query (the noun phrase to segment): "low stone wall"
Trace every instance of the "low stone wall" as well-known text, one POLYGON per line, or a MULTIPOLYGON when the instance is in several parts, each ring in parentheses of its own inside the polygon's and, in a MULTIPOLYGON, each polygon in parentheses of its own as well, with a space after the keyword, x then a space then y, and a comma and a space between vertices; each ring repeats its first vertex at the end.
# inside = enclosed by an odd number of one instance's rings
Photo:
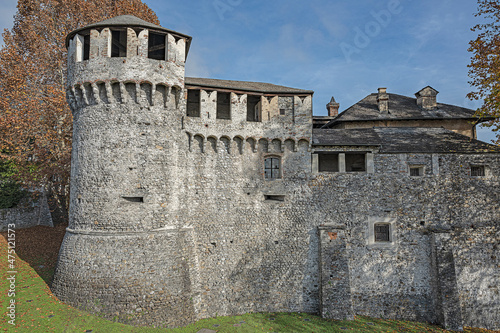
POLYGON ((39 193, 36 198, 29 196, 21 201, 16 207, 7 209, 0 209, 0 232, 8 231, 9 225, 14 225, 14 229, 22 229, 40 225, 53 227, 53 222, 45 193, 39 193))

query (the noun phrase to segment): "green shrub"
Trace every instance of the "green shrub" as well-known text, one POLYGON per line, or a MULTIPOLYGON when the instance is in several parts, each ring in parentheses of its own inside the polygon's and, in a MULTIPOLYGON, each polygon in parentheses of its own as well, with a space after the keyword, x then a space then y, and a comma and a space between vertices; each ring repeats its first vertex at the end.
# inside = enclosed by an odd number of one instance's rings
POLYGON ((13 177, 16 173, 16 168, 14 163, 10 161, 0 160, 0 209, 11 208, 16 206, 26 193, 22 188, 19 183, 14 180, 13 177))
POLYGON ((25 195, 25 191, 23 191, 18 183, 14 181, 8 181, 6 182, 0 183, 0 209, 11 208, 16 206, 19 202, 25 195))

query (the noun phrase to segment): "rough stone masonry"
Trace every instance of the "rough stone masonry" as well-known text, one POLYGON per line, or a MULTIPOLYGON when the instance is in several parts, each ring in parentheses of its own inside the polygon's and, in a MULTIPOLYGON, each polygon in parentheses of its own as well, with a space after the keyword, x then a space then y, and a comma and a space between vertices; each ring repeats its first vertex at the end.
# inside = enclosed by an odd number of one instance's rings
POLYGON ((183 326, 203 318, 252 312, 309 312, 335 319, 350 319, 357 315, 427 321, 455 330, 467 326, 500 329, 499 264, 499 201, 500 149, 446 128, 451 123, 465 120, 469 111, 434 102, 437 91, 426 87, 417 98, 435 98, 419 105, 415 99, 384 93, 383 104, 378 110, 376 94, 366 100, 364 108, 372 107, 379 125, 352 127, 363 118, 363 114, 342 128, 336 127, 350 113, 335 115, 313 130, 312 91, 260 83, 184 77, 184 67, 192 38, 126 15, 77 29, 68 36, 68 100, 74 116, 70 211, 70 222, 60 253, 52 290, 63 302, 132 324, 168 327, 183 326), (391 124, 404 123, 397 110, 403 110, 415 120, 415 114, 421 114, 420 126, 384 126, 382 118, 393 117, 391 124), (433 125, 440 119, 444 128, 433 125))

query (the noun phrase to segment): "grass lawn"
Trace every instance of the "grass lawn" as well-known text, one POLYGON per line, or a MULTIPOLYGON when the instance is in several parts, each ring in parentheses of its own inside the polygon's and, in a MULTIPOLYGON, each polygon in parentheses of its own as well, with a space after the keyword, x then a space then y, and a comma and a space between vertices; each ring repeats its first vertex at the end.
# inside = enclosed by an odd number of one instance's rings
MULTIPOLYGON (((38 227, 16 231, 16 255, 14 264, 16 272, 16 314, 15 325, 9 324, 8 309, 10 297, 8 295, 10 282, 6 279, 10 270, 7 255, 7 233, 1 233, 0 242, 0 268, 2 275, 0 286, 2 308, 0 322, 0 330, 11 332, 85 332, 90 333, 105 332, 197 332, 203 329, 207 329, 219 332, 379 332, 446 332, 438 327, 422 323, 376 319, 358 316, 355 321, 337 321, 325 320, 313 315, 298 313, 261 313, 230 317, 221 317, 203 320, 187 327, 176 329, 134 327, 112 322, 66 305, 58 300, 50 291, 48 286, 53 274, 59 248, 64 234, 65 226, 60 225, 55 228, 38 227)), ((467 328, 465 332, 494 332, 489 330, 467 328)))

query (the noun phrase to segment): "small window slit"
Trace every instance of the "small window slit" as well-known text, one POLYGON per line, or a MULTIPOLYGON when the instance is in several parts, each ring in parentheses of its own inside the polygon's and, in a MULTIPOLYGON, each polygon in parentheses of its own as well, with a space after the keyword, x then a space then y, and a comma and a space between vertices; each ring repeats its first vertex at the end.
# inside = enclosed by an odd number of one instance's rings
POLYGON ((125 200, 129 202, 142 203, 144 202, 144 197, 121 197, 125 200))

